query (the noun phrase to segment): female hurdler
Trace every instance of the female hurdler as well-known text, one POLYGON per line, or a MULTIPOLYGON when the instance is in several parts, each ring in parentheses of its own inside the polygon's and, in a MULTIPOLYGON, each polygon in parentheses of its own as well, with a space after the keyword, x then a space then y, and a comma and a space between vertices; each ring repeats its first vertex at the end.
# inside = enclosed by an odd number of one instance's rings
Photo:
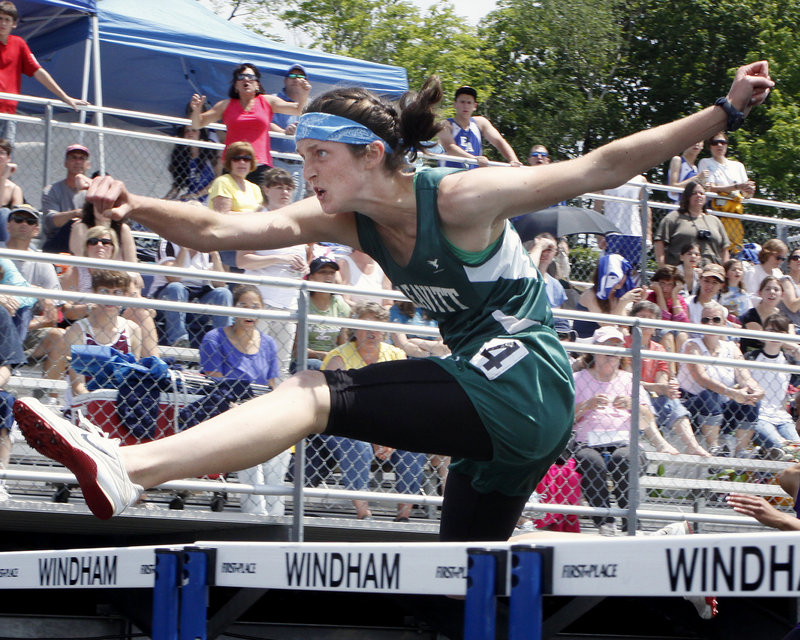
POLYGON ((448 358, 389 362, 349 371, 303 371, 272 391, 180 434, 140 445, 119 447, 117 442, 73 426, 31 398, 17 401, 15 418, 32 446, 68 467, 76 475, 90 509, 100 518, 110 518, 135 502, 142 490, 170 480, 249 468, 270 458, 314 432, 343 436, 406 450, 451 455, 453 462, 445 492, 440 529, 441 540, 500 540, 509 537, 528 496, 568 440, 573 420, 573 386, 570 366, 554 331, 543 282, 506 219, 588 192, 612 188, 720 130, 736 128, 752 107, 763 102, 772 84, 765 61, 739 68, 726 99, 689 117, 618 140, 577 159, 555 164, 520 168, 485 168, 475 171, 424 169, 410 174, 405 158, 435 136, 439 129, 434 110, 442 95, 437 78, 430 79, 418 94, 405 99, 400 113, 361 88, 337 89, 314 100, 296 127, 297 150, 305 161, 304 174, 316 195, 269 215, 227 216, 183 204, 129 194, 123 183, 106 176, 94 180, 86 199, 115 219, 133 218, 172 241, 203 251, 277 248, 317 241, 335 242, 363 250, 375 258, 395 286, 435 318, 452 355, 448 358))

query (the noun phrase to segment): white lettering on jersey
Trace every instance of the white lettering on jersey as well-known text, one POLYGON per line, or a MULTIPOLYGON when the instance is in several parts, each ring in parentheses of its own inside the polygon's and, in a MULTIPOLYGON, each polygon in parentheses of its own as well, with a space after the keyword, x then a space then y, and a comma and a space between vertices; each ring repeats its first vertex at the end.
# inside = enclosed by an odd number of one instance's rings
POLYGON ((459 295, 456 289, 424 285, 408 285, 399 284, 400 290, 418 306, 438 313, 454 312, 458 310, 465 310, 469 308, 459 301, 459 295))

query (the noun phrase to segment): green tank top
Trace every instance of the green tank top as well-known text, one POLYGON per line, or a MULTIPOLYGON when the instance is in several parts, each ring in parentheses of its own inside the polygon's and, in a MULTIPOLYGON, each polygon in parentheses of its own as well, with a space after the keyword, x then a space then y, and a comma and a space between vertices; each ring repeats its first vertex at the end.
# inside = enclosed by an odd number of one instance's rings
POLYGON ((544 282, 508 221, 501 237, 492 250, 480 264, 469 265, 457 257, 441 231, 437 201, 439 180, 458 169, 436 168, 419 170, 414 177, 418 213, 416 245, 408 265, 404 267, 397 264, 383 245, 371 220, 357 214, 359 240, 363 249, 379 263, 395 287, 404 293, 418 306, 426 309, 437 322, 444 341, 454 354, 471 357, 488 339, 503 335, 515 335, 544 326, 552 328, 553 320, 546 294, 544 282))
POLYGON ((431 360, 446 369, 464 389, 492 438, 494 457, 488 461, 453 459, 452 468, 471 477, 474 488, 484 492, 498 491, 508 495, 529 495, 570 438, 574 408, 574 386, 570 363, 554 331, 544 282, 508 221, 498 243, 475 265, 458 259, 441 230, 437 201, 439 181, 455 169, 438 168, 418 170, 414 178, 417 207, 417 240, 408 266, 398 266, 384 246, 371 219, 355 214, 361 248, 379 263, 395 287, 403 292, 417 305, 427 310, 439 325, 440 333, 453 355, 431 360))

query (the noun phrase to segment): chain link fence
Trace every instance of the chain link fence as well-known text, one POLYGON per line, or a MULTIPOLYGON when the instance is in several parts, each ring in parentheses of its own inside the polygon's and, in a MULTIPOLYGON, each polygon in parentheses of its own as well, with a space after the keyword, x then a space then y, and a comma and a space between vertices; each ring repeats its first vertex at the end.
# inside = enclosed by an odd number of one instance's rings
MULTIPOLYGON (((757 333, 720 327, 728 351, 696 355, 623 349, 583 343, 566 344, 576 361, 576 437, 536 490, 519 527, 621 532, 635 513, 650 529, 665 519, 686 517, 707 523, 702 526, 726 530, 739 525, 723 498, 732 491, 762 494, 782 508, 791 508, 775 479, 797 459, 800 443, 795 426, 795 390, 790 380, 800 369, 790 365, 798 339, 779 333, 778 351, 790 354, 774 365, 768 358, 726 360, 737 353, 733 338, 757 333), (680 398, 671 384, 646 385, 648 368, 667 370, 668 363, 679 363, 680 398), (693 367, 708 376, 715 391, 690 394, 687 381, 693 367), (747 392, 759 393, 760 405, 748 404, 747 392), (667 411, 660 404, 672 399, 667 411)), ((244 296, 231 308, 124 296, 129 292, 111 281, 117 272, 98 268, 93 290, 86 294, 0 286, 0 295, 47 296, 77 305, 91 305, 85 316, 63 330, 45 357, 35 357, 37 342, 28 341, 26 357, 14 366, 6 390, 12 394, 36 396, 79 423, 83 418, 128 445, 176 433, 250 398, 267 393, 278 380, 277 345, 272 335, 249 331, 252 342, 240 342, 209 326, 198 348, 159 345, 160 359, 129 357, 141 354, 141 327, 124 317, 127 310, 140 307, 158 313, 199 311, 202 316, 225 318, 239 328, 256 317, 279 322, 290 314, 259 309, 257 301, 244 296), (266 353, 263 384, 227 377, 225 367, 234 342, 240 358, 248 351, 266 353)), ((443 462, 432 455, 382 450, 371 443, 328 437, 313 437, 306 443, 303 485, 322 491, 308 494, 303 509, 346 517, 378 515, 395 519, 433 517, 446 475, 443 462)), ((213 478, 209 491, 150 491, 140 508, 237 510, 263 517, 284 515, 294 477, 296 448, 257 468, 213 478)), ((28 481, 6 483, 13 497, 35 496, 56 501, 81 501, 66 485, 28 481)), ((352 325, 374 337, 383 337, 398 325, 346 318, 307 317, 308 324, 352 325)), ((38 456, 19 441, 15 443, 11 469, 41 470, 58 466, 38 456)), ((13 316, 2 306, 0 316, 14 337, 13 316)), ((707 340, 713 324, 692 326, 707 340)), ((170 270, 164 267, 124 265, 130 269, 170 270)), ((604 320, 630 324, 633 319, 604 316, 604 320)), ((638 321, 668 327, 676 323, 638 321)))
MULTIPOLYGON (((123 279, 93 283, 90 271, 118 271, 121 264, 42 255, 82 283, 83 290, 58 292, 0 287, 3 296, 55 300, 59 318, 23 335, 19 328, 49 311, 42 302, 14 309, 12 301, 0 308, 0 323, 7 323, 6 336, 22 354, 13 364, 6 391, 18 395, 35 395, 75 420, 83 418, 127 444, 165 436, 187 428, 235 404, 268 392, 293 370, 306 367, 305 347, 309 332, 338 333, 341 326, 368 327, 382 336, 392 331, 389 325, 309 315, 305 287, 297 282, 217 273, 221 286, 201 285, 227 292, 223 298, 202 298, 209 290, 159 296, 152 280, 165 274, 190 278, 186 270, 127 264, 124 269, 141 273, 146 286, 143 292, 123 279), (236 284, 300 287, 299 312, 259 309, 257 302, 234 298, 236 284), (226 355, 264 357, 256 383, 226 376, 226 355), (124 346, 121 357, 109 351, 107 345, 124 346), (255 329, 248 318, 260 320, 255 329)), ((568 349, 577 357, 592 351, 596 360, 579 365, 579 404, 604 396, 575 426, 576 438, 537 488, 519 527, 570 530, 604 528, 602 532, 683 517, 700 520, 704 527, 726 530, 743 524, 724 503, 731 490, 763 495, 783 509, 791 506, 777 484, 777 475, 797 459, 795 352, 789 345, 778 349, 783 360, 771 353, 760 360, 727 360, 735 351, 716 354, 702 338, 715 333, 712 325, 686 327, 652 320, 653 328, 664 333, 686 333, 686 345, 693 341, 701 355, 630 350, 614 362, 622 376, 617 390, 593 375, 605 356, 597 345, 569 342, 568 349), (678 382, 655 383, 648 379, 650 369, 664 371, 678 382), (580 423, 603 427, 595 436, 580 423)), ((310 439, 304 452, 289 450, 267 465, 210 480, 209 490, 150 491, 143 504, 164 508, 238 509, 255 516, 278 516, 312 509, 340 515, 367 517, 371 511, 401 521, 408 517, 434 517, 446 477, 447 461, 434 455, 382 450, 370 443, 320 437, 310 439), (295 484, 313 488, 304 495, 294 488, 297 458, 303 479, 295 484)), ((183 185, 174 191, 173 173, 185 171, 185 165, 176 168, 172 151, 192 142, 137 129, 130 119, 105 123, 127 131, 100 130, 69 122, 57 122, 20 118, 13 160, 19 165, 14 177, 34 206, 43 185, 63 178, 64 149, 77 141, 90 149, 92 165, 124 180, 132 191, 153 196, 186 196, 183 185)), ((569 236, 569 273, 557 274, 573 287, 590 281, 604 242, 586 234, 569 236)), ((741 217, 748 241, 781 236, 792 247, 800 240, 791 221, 749 215, 741 217)), ((28 479, 6 481, 12 497, 80 501, 64 484, 28 479)), ((653 248, 641 245, 641 238, 612 238, 611 250, 630 256, 646 273, 653 268, 653 248)), ((11 469, 37 473, 55 467, 15 439, 11 469)), ((671 205, 650 201, 654 229, 671 205)), ((736 345, 736 337, 753 335, 727 326, 721 344, 736 345)), ((567 307, 556 316, 609 322, 609 317, 576 314, 567 307)), ((151 252, 158 239, 142 234, 138 244, 151 252)), ((435 331, 421 327, 421 337, 432 337, 435 331)), ((198 146, 213 149, 221 146, 199 141, 198 146)), ((588 204, 591 194, 572 204, 588 204)), ((169 130, 183 121, 164 123, 169 130)), ((781 342, 797 343, 786 334, 781 342)), ((648 323, 640 320, 633 333, 648 323)), ((344 293, 332 284, 327 290, 344 293)))
MULTIPOLYGON (((574 234, 566 237, 569 247, 569 269, 566 276, 563 269, 558 270, 555 264, 550 270, 551 275, 566 280, 579 289, 591 284, 597 261, 603 253, 618 253, 627 258, 632 265, 642 271, 646 282, 658 266, 653 244, 640 236, 623 235, 611 234, 605 237, 588 234, 574 234)), ((796 221, 798 205, 753 198, 744 202, 744 214, 714 212, 709 208, 709 215, 719 215, 731 240, 735 237, 740 238, 740 242, 762 245, 769 239, 777 238, 785 242, 791 250, 800 244, 800 222, 796 221)), ((646 185, 644 194, 641 200, 597 194, 587 194, 574 200, 573 205, 582 208, 590 208, 597 202, 617 202, 630 207, 627 215, 640 217, 647 228, 647 213, 642 217, 642 211, 650 210, 652 235, 655 235, 664 217, 672 211, 677 210, 677 205, 668 201, 666 195, 672 188, 651 183, 646 185)), ((741 257, 740 247, 731 249, 730 258, 741 257)))

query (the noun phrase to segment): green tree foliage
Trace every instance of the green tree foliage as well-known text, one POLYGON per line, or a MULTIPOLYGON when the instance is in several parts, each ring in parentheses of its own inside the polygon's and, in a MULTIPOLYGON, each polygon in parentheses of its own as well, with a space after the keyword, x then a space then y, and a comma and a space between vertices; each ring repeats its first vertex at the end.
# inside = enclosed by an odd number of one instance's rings
MULTIPOLYGON (((778 81, 765 108, 749 119, 737 136, 737 154, 759 183, 759 195, 791 202, 800 202, 800 75, 800 60, 796 57, 800 46, 800 1, 788 0, 784 2, 769 3, 760 10, 758 39, 745 59, 751 60, 763 58, 769 60, 771 73, 778 81)), ((782 216, 795 218, 799 217, 796 211, 781 211, 782 216)))
MULTIPOLYGON (((742 129, 731 135, 732 145, 728 154, 743 162, 759 186, 759 196, 796 202, 800 197, 800 182, 797 160, 800 156, 800 63, 796 55, 800 41, 800 1, 791 0, 638 0, 640 4, 638 16, 630 28, 635 35, 631 40, 630 63, 626 75, 640 77, 649 90, 641 104, 647 104, 648 113, 640 111, 637 118, 642 126, 662 123, 697 110, 723 95, 736 67, 746 62, 762 59, 770 60, 771 74, 778 79, 778 85, 764 108, 757 109, 748 119, 742 129)), ((776 210, 767 208, 756 211, 763 215, 776 215, 776 210)))
POLYGON ((387 64, 402 66, 408 71, 410 88, 418 88, 430 74, 437 73, 442 78, 445 90, 449 92, 462 84, 472 84, 488 94, 491 65, 475 52, 482 48, 476 30, 455 14, 452 4, 443 1, 433 5, 425 13, 408 0, 288 0, 289 8, 280 15, 288 25, 303 32, 311 41, 311 46, 330 52, 387 64))
MULTIPOLYGON (((747 61, 768 59, 778 83, 766 106, 754 111, 741 130, 732 134, 730 156, 742 161, 759 186, 759 196, 800 202, 800 57, 800 0, 501 0, 478 32, 456 14, 452 2, 441 0, 425 12, 407 0, 226 0, 227 11, 250 11, 267 8, 321 50, 406 67, 411 88, 418 87, 431 72, 442 77, 448 108, 454 87, 467 83, 477 88, 482 103, 478 112, 488 116, 523 158, 533 143, 543 143, 558 157, 572 157, 636 130, 668 122, 710 104, 726 90, 735 68, 747 61)), ((663 181, 663 166, 648 172, 652 180, 663 181)), ((769 214, 775 210, 766 209, 753 212, 769 214)))
POLYGON ((619 3, 614 0, 501 0, 496 11, 491 14, 482 33, 487 43, 487 50, 497 70, 494 97, 490 106, 492 120, 508 137, 518 152, 525 152, 534 143, 541 143, 562 156, 572 156, 601 144, 617 131, 624 114, 621 98, 619 71, 626 45, 624 32, 617 15, 619 3))
MULTIPOLYGON (((725 93, 736 68, 747 61, 758 59, 764 54, 752 55, 758 48, 759 26, 765 7, 778 4, 769 0, 636 0, 630 4, 630 12, 625 24, 629 46, 624 75, 637 81, 629 83, 626 101, 631 129, 636 130, 665 123, 708 106, 725 93)), ((758 169, 751 162, 741 143, 747 134, 743 130, 731 135, 730 156, 743 161, 755 179, 759 180, 758 169)), ((746 128, 751 131, 761 130, 766 111, 762 107, 747 121, 746 128)), ((650 172, 649 177, 655 181, 666 181, 666 164, 650 172)))
POLYGON ((251 30, 273 40, 281 42, 284 40, 281 30, 273 21, 276 16, 276 8, 280 6, 283 0, 208 0, 210 7, 214 12, 228 20, 234 20, 251 30))
MULTIPOLYGON (((800 201, 800 178, 797 160, 800 155, 800 61, 796 56, 800 43, 800 0, 540 0, 500 0, 482 33, 498 73, 491 106, 492 119, 520 153, 538 141, 564 156, 571 156, 637 130, 671 121, 708 105, 725 92, 736 68, 749 60, 768 59, 779 83, 767 105, 754 112, 741 130, 731 135, 731 156, 742 161, 759 185, 759 196, 800 201)), ((650 179, 663 180, 663 166, 650 171, 650 179)))
POLYGON ((637 126, 650 126, 670 121, 679 116, 692 113, 709 104, 725 92, 733 71, 745 61, 758 37, 757 21, 764 5, 771 2, 758 0, 633 0, 624 27, 629 34, 628 60, 624 72, 627 77, 636 79, 636 90, 630 103, 637 126))

